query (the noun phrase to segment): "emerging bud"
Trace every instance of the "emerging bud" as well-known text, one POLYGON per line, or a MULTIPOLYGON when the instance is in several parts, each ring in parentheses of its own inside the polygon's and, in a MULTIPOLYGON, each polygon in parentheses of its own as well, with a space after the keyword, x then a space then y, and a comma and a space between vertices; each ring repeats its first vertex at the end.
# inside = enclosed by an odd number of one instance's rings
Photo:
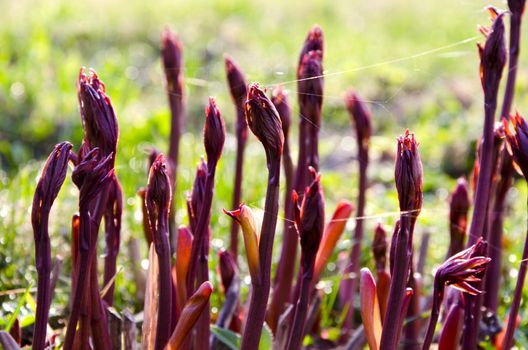
POLYGON ((35 241, 39 241, 45 228, 47 232, 47 223, 46 228, 42 227, 43 223, 43 217, 48 216, 52 206, 65 179, 72 145, 66 141, 56 145, 47 160, 42 171, 35 190, 33 201, 31 217, 35 241))
POLYGON ((401 211, 405 212, 409 211, 408 215, 415 218, 419 215, 422 207, 422 166, 418 150, 418 145, 413 134, 406 130, 405 135, 398 138, 398 146, 395 167, 395 176, 399 202, 401 211))
POLYGON ((299 68, 298 86, 299 104, 301 110, 302 116, 306 118, 318 128, 320 125, 320 117, 323 101, 324 88, 323 69, 322 61, 323 57, 321 51, 310 51, 304 55, 299 68))
POLYGON ((354 208, 350 202, 344 200, 339 202, 330 221, 326 225, 319 249, 317 253, 314 271, 314 280, 317 281, 326 264, 330 258, 335 248, 340 237, 344 231, 347 221, 351 214, 354 208))
POLYGON ((260 281, 261 275, 259 259, 259 235, 257 229, 257 224, 252 211, 249 207, 243 204, 237 210, 231 211, 224 210, 223 212, 238 222, 242 229, 248 265, 250 272, 251 278, 254 284, 258 284, 260 281))
POLYGON ((248 91, 247 100, 245 103, 245 113, 249 128, 262 144, 266 152, 267 156, 270 160, 280 158, 282 151, 284 140, 284 135, 282 129, 281 121, 278 113, 273 104, 256 82, 255 84, 250 84, 248 91))
POLYGON ((369 141, 371 134, 371 115, 363 99, 361 99, 357 93, 353 90, 349 90, 345 96, 345 100, 346 106, 351 116, 356 128, 357 138, 358 145, 363 148, 367 150, 369 141))
POLYGON ((299 62, 299 67, 305 55, 311 51, 320 51, 322 56, 324 53, 324 38, 322 30, 318 25, 314 25, 309 32, 306 38, 300 53, 299 62))
POLYGON ((491 259, 482 255, 485 254, 487 244, 485 241, 479 240, 476 244, 467 249, 456 254, 444 262, 437 270, 435 277, 435 285, 439 293, 443 293, 444 286, 450 286, 463 292, 474 295, 483 293, 473 285, 480 281, 487 265, 491 259))
POLYGON ((370 349, 378 349, 380 345, 382 325, 381 323, 380 308, 378 301, 376 287, 376 283, 369 269, 367 268, 361 268, 360 289, 360 304, 361 316, 363 323, 368 344, 370 349))
POLYGON ((167 87, 169 92, 180 94, 183 92, 183 81, 182 58, 182 45, 180 39, 171 30, 167 25, 162 33, 161 38, 161 56, 167 82, 167 87))
POLYGON ((372 250, 376 265, 376 268, 378 272, 385 270, 386 266, 387 254, 386 256, 387 250, 387 243, 386 232, 381 223, 378 223, 375 229, 374 236, 372 243, 372 250))
POLYGON ((288 99, 288 95, 283 89, 281 85, 280 85, 275 89, 273 91, 271 100, 277 111, 281 120, 282 127, 283 133, 285 138, 287 138, 289 133, 289 129, 291 125, 291 110, 288 99))
POLYGON ((247 122, 244 113, 244 105, 247 95, 247 84, 243 73, 241 70, 230 57, 226 55, 225 58, 225 66, 228 84, 233 101, 237 110, 236 113, 237 117, 236 126, 237 135, 243 140, 247 140, 247 122))
POLYGON ((90 149, 97 146, 105 157, 111 154, 115 157, 117 148, 118 134, 118 125, 116 115, 110 99, 105 92, 105 85, 99 78, 95 70, 91 69, 88 75, 83 68, 81 68, 78 81, 78 95, 83 126, 85 134, 84 138, 90 149))
POLYGON ((463 249, 466 234, 467 222, 467 218, 470 205, 470 200, 467 180, 462 177, 457 180, 457 185, 451 195, 450 202, 450 212, 449 216, 450 228, 450 246, 448 255, 451 256, 463 249))
POLYGON ((515 166, 518 172, 524 175, 525 178, 528 179, 528 126, 522 116, 517 112, 516 115, 510 117, 510 120, 513 125, 514 133, 510 132, 507 121, 503 119, 503 123, 507 141, 508 151, 513 157, 515 166))
POLYGON ((148 156, 148 167, 149 171, 155 161, 162 152, 154 147, 150 149, 148 156))
POLYGON ((236 64, 231 57, 225 55, 225 66, 227 78, 228 83, 230 92, 234 103, 237 107, 243 108, 244 103, 247 96, 247 84, 243 73, 240 68, 236 64))
POLYGON ((504 21, 503 22, 504 13, 498 13, 495 9, 490 7, 489 9, 493 20, 492 28, 480 27, 480 31, 485 35, 486 39, 484 46, 478 44, 480 59, 480 77, 486 99, 492 98, 492 95, 496 97, 503 69, 506 62, 507 56, 504 21))
POLYGON ((207 306, 213 289, 212 285, 208 280, 200 285, 194 294, 189 299, 184 306, 177 324, 169 340, 167 347, 168 350, 175 350, 180 349, 180 347, 183 343, 196 322, 207 306))
POLYGON ((219 254, 219 266, 220 276, 224 293, 228 291, 231 284, 238 270, 234 259, 230 252, 224 250, 220 250, 218 256, 219 254))
POLYGON ((224 121, 219 110, 216 105, 214 98, 210 97, 208 106, 205 109, 206 119, 203 131, 204 137, 204 142, 208 163, 210 164, 217 163, 221 155, 225 140, 225 136, 226 134, 224 121))
MULTIPOLYGON (((299 210, 297 208, 296 220, 296 225, 299 233, 301 246, 301 264, 305 278, 312 278, 316 256, 318 251, 321 240, 324 227, 324 198, 322 188, 320 182, 320 174, 317 174, 313 168, 309 168, 314 180, 305 190, 303 200, 299 210)), ((294 205, 297 207, 297 200, 294 196, 294 205)))
POLYGON ((171 187, 165 158, 163 154, 160 154, 153 163, 150 169, 145 199, 151 229, 153 236, 153 240, 157 253, 160 254, 159 250, 161 247, 163 239, 159 235, 163 233, 159 229, 158 225, 162 224, 167 220, 171 198, 171 187))

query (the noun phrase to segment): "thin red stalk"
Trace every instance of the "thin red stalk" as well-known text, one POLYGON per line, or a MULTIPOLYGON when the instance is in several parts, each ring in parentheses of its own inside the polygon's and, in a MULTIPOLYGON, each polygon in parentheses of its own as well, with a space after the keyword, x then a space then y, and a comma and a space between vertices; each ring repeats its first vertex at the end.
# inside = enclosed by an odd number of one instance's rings
POLYGON ((102 203, 106 203, 107 193, 107 189, 103 189, 101 194, 98 196, 94 210, 81 210, 80 215, 80 229, 79 233, 81 238, 80 242, 79 263, 77 281, 72 303, 72 309, 68 323, 64 344, 64 349, 71 349, 74 341, 76 326, 79 318, 82 300, 86 297, 86 289, 88 282, 91 261, 96 258, 96 246, 99 226, 102 218, 103 207, 102 203), (95 213, 92 217, 90 212, 95 213))
POLYGON ((383 324, 383 330, 380 345, 380 349, 396 349, 399 336, 401 332, 402 323, 397 315, 400 315, 402 308, 405 290, 409 274, 409 267, 412 254, 411 226, 411 217, 405 214, 400 216, 400 228, 397 237, 396 248, 394 254, 394 265, 391 277, 391 282, 386 312, 383 324))
MULTIPOLYGON (((242 138, 241 132, 237 131, 237 149, 236 158, 235 177, 233 194, 232 207, 235 208, 241 203, 241 190, 243 175, 243 158, 246 140, 243 136, 242 138)), ((231 224, 230 239, 230 244, 229 249, 236 263, 238 254, 238 225, 234 219, 231 224)), ((243 106, 237 106, 237 119, 244 118, 243 106)))
POLYGON ((48 227, 49 211, 43 213, 41 221, 41 230, 45 230, 45 233, 41 233, 41 237, 38 249, 49 252, 46 254, 41 254, 41 263, 37 269, 38 273, 37 296, 37 310, 35 322, 35 331, 32 345, 34 349, 44 349, 45 345, 46 337, 47 323, 49 311, 50 297, 50 285, 51 263, 51 257, 50 242, 48 232, 48 227))
POLYGON ((496 185, 492 210, 488 213, 490 222, 489 224, 490 232, 488 241, 491 248, 489 251, 489 257, 492 259, 487 269, 485 283, 484 305, 493 312, 497 312, 499 301, 499 291, 501 275, 502 246, 503 226, 505 211, 507 194, 512 184, 513 173, 514 172, 512 158, 508 153, 505 145, 501 153, 499 165, 500 177, 496 185))
POLYGON ((273 333, 275 334, 279 317, 283 312, 291 287, 295 264, 291 264, 291 261, 295 261, 298 235, 292 223, 293 218, 292 203, 290 195, 293 189, 294 173, 294 166, 290 151, 289 141, 290 109, 284 93, 280 90, 272 100, 278 111, 282 121, 282 127, 284 136, 283 153, 283 168, 284 172, 286 189, 284 199, 284 216, 283 241, 281 253, 275 276, 271 303, 267 315, 267 321, 273 333))
POLYGON ((522 292, 528 266, 528 230, 527 232, 522 257, 521 263, 517 280, 513 299, 508 318, 508 323, 505 336, 503 343, 504 345, 503 350, 509 350, 513 345, 513 335, 516 328, 516 322, 517 316, 519 312, 519 308, 522 297, 522 292))
POLYGON ((424 337, 424 341, 422 346, 422 350, 427 350, 430 348, 433 338, 437 322, 439 317, 441 304, 443 299, 444 290, 443 286, 439 287, 435 282, 433 293, 433 305, 432 303, 431 313, 428 326, 424 337))
POLYGON ((295 312, 292 326, 286 349, 295 350, 301 348, 304 332, 309 301, 312 279, 305 276, 301 280, 300 295, 297 304, 295 308, 295 312))
MULTIPOLYGON (((503 14, 496 14, 491 30, 487 36, 485 47, 478 46, 481 58, 481 80, 484 92, 484 124, 479 164, 479 171, 474 200, 474 208, 467 247, 475 244, 479 237, 487 238, 485 227, 488 216, 488 206, 492 184, 492 176, 495 168, 494 163, 494 121, 497 104, 497 95, 503 68, 506 58, 506 50, 504 42, 504 35, 503 14)), ((477 346, 477 337, 481 314, 482 297, 478 296, 474 297, 467 297, 465 307, 464 332, 462 349, 467 350, 474 350, 477 346)))
MULTIPOLYGON (((161 45, 161 56, 167 84, 166 88, 171 115, 171 126, 169 140, 168 161, 170 168, 171 189, 173 194, 176 194, 177 178, 178 160, 180 139, 184 122, 184 95, 183 86, 182 53, 182 44, 175 34, 168 27, 162 32, 161 45)), ((171 251, 175 250, 176 244, 177 226, 175 220, 176 207, 175 202, 177 197, 174 195, 171 201, 169 213, 169 224, 171 251)))
MULTIPOLYGON (((247 138, 248 127, 244 112, 244 105, 247 95, 247 84, 243 72, 230 57, 226 56, 225 61, 226 74, 228 85, 236 111, 236 122, 237 152, 236 157, 235 180, 234 185, 232 207, 235 208, 241 204, 241 190, 243 170, 243 159, 245 146, 247 138)), ((238 254, 238 225, 234 220, 231 225, 231 238, 229 250, 236 263, 238 254)))
POLYGON ((513 11, 510 18, 510 30, 509 53, 508 73, 501 112, 501 118, 506 120, 509 116, 515 93, 515 87, 519 54, 520 52, 520 38, 522 17, 522 13, 513 11))
MULTIPOLYGON (((208 252, 209 248, 208 231, 214 187, 214 180, 216 168, 216 162, 208 162, 203 201, 202 205, 199 212, 199 216, 194 234, 194 238, 192 246, 191 259, 189 264, 189 268, 187 276, 187 295, 192 295, 195 290, 195 283, 201 284, 207 280, 208 276, 208 252)), ((202 331, 197 335, 195 345, 197 349, 207 349, 209 346, 209 335, 210 313, 205 311, 200 317, 197 323, 197 328, 202 331), (200 333, 205 332, 205 334, 200 333)))
MULTIPOLYGON (((106 248, 104 266, 103 286, 106 286, 113 279, 116 274, 116 264, 120 246, 120 233, 121 225, 122 203, 122 188, 116 176, 111 185, 111 189, 104 216, 105 228, 105 236, 106 248)), ((114 296, 115 282, 112 282, 104 297, 104 301, 108 306, 112 306, 114 301, 114 296)))
POLYGON ((171 321, 172 299, 172 282, 170 260, 170 248, 168 230, 168 218, 159 217, 158 222, 158 232, 162 241, 164 241, 156 251, 158 256, 159 274, 159 300, 158 315, 156 333, 155 349, 159 350, 163 350, 167 344, 171 334, 171 321))
MULTIPOLYGON (((90 323, 92 334, 92 339, 95 349, 108 350, 112 348, 111 344, 108 325, 106 319, 106 311, 103 305, 103 302, 100 296, 97 275, 97 259, 93 258, 90 271, 90 295, 89 304, 91 309, 90 316, 90 323)), ((85 295, 84 299, 88 299, 88 295, 85 295)))
POLYGON ((279 192, 281 155, 280 153, 274 157, 270 157, 267 153, 268 169, 269 173, 264 212, 261 230, 261 235, 259 245, 259 253, 261 277, 260 282, 256 281, 252 282, 252 293, 245 327, 241 345, 241 350, 252 350, 258 348, 267 307, 270 290, 270 281, 272 257, 272 252, 279 205, 279 192))
POLYGON ((358 151, 359 171, 359 190, 358 195, 356 223, 353 238, 353 243, 350 258, 350 266, 344 271, 354 278, 347 279, 345 282, 349 287, 347 298, 349 305, 347 316, 345 320, 345 326, 348 330, 352 326, 352 322, 354 310, 354 303, 358 281, 360 266, 361 244, 363 237, 364 230, 363 227, 363 217, 365 213, 367 182, 368 152, 368 148, 359 147, 358 151))

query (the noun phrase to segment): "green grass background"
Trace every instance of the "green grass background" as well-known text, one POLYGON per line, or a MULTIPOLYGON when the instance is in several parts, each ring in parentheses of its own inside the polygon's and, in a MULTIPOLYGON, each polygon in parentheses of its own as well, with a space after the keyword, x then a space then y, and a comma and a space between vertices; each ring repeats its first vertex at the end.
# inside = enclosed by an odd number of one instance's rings
MULTIPOLYGON (((116 297, 118 310, 127 307, 138 313, 126 243, 132 237, 142 239, 141 212, 136 190, 146 184, 146 155, 152 146, 166 152, 169 129, 169 116, 159 56, 160 31, 168 24, 179 34, 184 45, 186 112, 186 131, 182 139, 177 195, 178 223, 186 223, 185 194, 191 187, 195 167, 203 151, 201 132, 207 96, 215 96, 230 131, 219 167, 212 212, 212 251, 211 270, 215 272, 217 251, 228 244, 229 219, 221 213, 221 208, 230 208, 234 168, 234 109, 226 88, 223 54, 228 53, 245 71, 249 81, 259 81, 264 87, 280 84, 289 91, 295 117, 297 115, 295 74, 298 53, 308 30, 315 22, 323 28, 325 37, 325 99, 321 135, 321 168, 329 218, 338 199, 356 200, 357 188, 356 146, 353 131, 342 101, 343 91, 353 86, 368 100, 373 116, 374 135, 371 141, 370 185, 368 196, 364 265, 372 266, 368 248, 373 226, 380 220, 391 233, 398 206, 393 180, 393 159, 396 137, 408 128, 416 133, 424 166, 424 207, 417 226, 416 245, 424 232, 432 233, 425 284, 431 286, 433 267, 441 261, 447 248, 447 198, 459 175, 470 175, 475 142, 482 130, 482 95, 478 73, 477 41, 483 41, 476 26, 490 24, 483 0, 422 1, 418 0, 328 1, 159 1, 89 0, 84 2, 16 0, 0 2, 0 233, 0 319, 8 319, 23 294, 9 291, 36 283, 29 211, 38 172, 55 143, 69 139, 77 149, 82 137, 75 82, 80 66, 94 67, 106 85, 120 122, 117 172, 125 192, 123 243, 118 263, 123 268, 117 279, 116 297)), ((66 263, 52 308, 52 315, 62 313, 69 297, 69 223, 77 205, 77 190, 68 178, 53 209, 50 224, 53 254, 64 255, 66 263)), ((525 230, 525 185, 520 180, 510 194, 511 219, 506 220, 506 243, 501 318, 505 315, 512 296, 525 230)), ((245 158, 243 198, 261 218, 266 181, 264 155, 260 145, 251 135, 245 158)), ((528 110, 528 39, 523 36, 515 106, 521 113, 528 110)), ((350 222, 337 250, 349 249, 354 221, 350 222)), ((328 295, 335 291, 335 271, 327 271, 328 295)), ((282 228, 280 222, 274 256, 278 259, 282 228)), ((296 118, 291 143, 297 153, 296 118)), ((524 330, 528 325, 526 308, 521 307, 524 330)), ((32 311, 25 305, 21 314, 30 318, 32 311)), ((218 308, 220 301, 217 294, 212 305, 218 308)), ((500 8, 506 8, 505 2, 493 1, 500 8)), ((146 245, 142 242, 142 254, 146 258, 146 245)), ((337 315, 327 324, 334 327, 337 315)), ((220 285, 214 272, 213 284, 220 285)))

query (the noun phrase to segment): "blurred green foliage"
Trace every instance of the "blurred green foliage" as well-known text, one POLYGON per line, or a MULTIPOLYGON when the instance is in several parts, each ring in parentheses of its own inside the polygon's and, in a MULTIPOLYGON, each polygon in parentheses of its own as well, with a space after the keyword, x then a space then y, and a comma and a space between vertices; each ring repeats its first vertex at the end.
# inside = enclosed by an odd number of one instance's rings
MULTIPOLYGON (((392 178, 395 139, 406 127, 416 132, 424 165, 424 208, 417 227, 416 245, 424 231, 432 232, 425 286, 432 285, 431 268, 444 257, 447 237, 447 198, 457 176, 470 174, 475 144, 482 127, 482 96, 478 75, 477 24, 489 24, 484 2, 460 0, 430 1, 413 0, 335 1, 204 1, 117 1, 89 0, 84 2, 20 0, 0 2, 0 199, 0 293, 22 287, 22 292, 0 294, 0 319, 13 311, 25 287, 36 280, 29 213, 38 170, 55 143, 70 139, 77 149, 82 137, 75 85, 80 66, 94 67, 106 85, 121 126, 116 170, 125 191, 123 242, 118 263, 124 270, 117 276, 116 307, 139 310, 126 243, 132 238, 140 239, 143 259, 148 253, 142 239, 141 206, 135 190, 146 184, 146 155, 152 146, 166 152, 169 129, 169 116, 159 58, 159 36, 164 25, 170 25, 179 35, 184 45, 187 132, 182 137, 177 199, 177 222, 186 224, 185 193, 191 188, 195 167, 203 151, 201 132, 207 95, 215 96, 231 133, 234 129, 234 109, 227 91, 222 56, 227 52, 245 70, 248 80, 270 87, 282 84, 288 91, 296 116, 295 75, 298 53, 308 29, 317 22, 325 33, 325 99, 321 137, 321 168, 329 218, 338 199, 356 200, 357 186, 354 134, 342 102, 343 91, 352 86, 368 100, 373 114, 374 135, 371 141, 371 158, 365 248, 371 243, 369 233, 379 219, 389 231, 397 217, 397 200, 392 178)), ((67 180, 53 209, 51 219, 52 253, 65 256, 65 264, 52 309, 52 315, 60 315, 69 300, 69 249, 71 215, 76 211, 77 189, 67 180)), ((234 168, 235 138, 229 135, 217 173, 216 196, 213 203, 211 269, 215 272, 218 249, 227 246, 229 219, 221 214, 221 208, 230 208, 234 168)), ((521 183, 510 193, 512 218, 506 221, 506 245, 501 318, 511 301, 524 231, 526 187, 521 183)), ((246 152, 243 200, 262 215, 265 186, 265 159, 260 145, 251 136, 246 152)), ((515 108, 527 112, 528 66, 528 39, 523 37, 515 108)), ((336 266, 332 262, 325 278, 329 301, 336 288, 336 266)), ((351 220, 337 250, 349 250, 354 224, 351 220)), ((337 325, 339 310, 326 310, 325 325, 337 325)), ((220 292, 213 296, 213 312, 217 311, 222 297, 220 292)), ((282 226, 279 222, 275 258, 280 250, 282 226)), ((527 308, 521 308, 522 326, 527 326, 527 308)), ((291 143, 297 153, 297 134, 294 125, 291 143)), ((362 262, 373 266, 367 248, 362 262)), ((216 273, 212 273, 214 286, 220 286, 216 273)), ((32 314, 30 308, 24 307, 21 313, 32 314)), ((505 7, 503 2, 493 1, 499 7, 505 7)))

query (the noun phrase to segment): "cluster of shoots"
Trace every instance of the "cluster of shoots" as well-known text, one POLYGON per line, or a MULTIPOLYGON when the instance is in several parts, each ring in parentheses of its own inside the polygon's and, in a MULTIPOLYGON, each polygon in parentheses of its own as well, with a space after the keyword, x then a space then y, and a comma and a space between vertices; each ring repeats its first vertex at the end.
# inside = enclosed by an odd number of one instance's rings
MULTIPOLYGON (((141 348, 152 349, 220 349, 233 345, 245 350, 258 349, 264 331, 271 335, 274 349, 301 349, 309 338, 315 348, 329 340, 321 330, 323 292, 319 283, 354 210, 356 218, 350 237, 351 247, 340 259, 337 305, 342 310, 341 333, 331 341, 332 347, 383 349, 429 349, 434 342, 441 349, 475 349, 484 336, 501 350, 512 347, 528 260, 528 245, 526 241, 511 308, 503 331, 485 335, 480 325, 482 309, 497 316, 502 236, 505 203, 515 169, 528 178, 528 126, 520 114, 509 116, 513 101, 524 1, 509 0, 509 13, 490 8, 492 27, 480 29, 486 40, 480 47, 480 77, 484 94, 483 130, 475 167, 473 193, 465 178, 460 178, 449 199, 449 242, 444 261, 435 268, 433 288, 423 287, 425 240, 419 255, 414 251, 415 231, 422 228, 419 219, 423 201, 423 173, 418 140, 408 129, 396 141, 394 174, 400 215, 390 238, 381 222, 375 227, 371 239, 373 275, 368 267, 361 267, 367 209, 369 149, 373 117, 365 102, 354 89, 346 92, 343 105, 350 115, 357 142, 358 185, 356 206, 344 199, 338 202, 332 216, 325 219, 325 206, 318 149, 324 93, 324 42, 322 29, 314 25, 303 42, 297 68, 299 116, 299 143, 297 164, 292 160, 290 133, 293 118, 289 95, 279 86, 270 92, 256 83, 247 84, 244 73, 231 57, 225 56, 226 81, 234 106, 234 131, 237 142, 232 208, 223 210, 233 221, 228 235, 211 226, 211 217, 222 214, 213 211, 215 177, 227 134, 224 118, 213 97, 207 102, 203 122, 204 157, 198 161, 194 182, 186 198, 187 224, 178 226, 175 221, 175 205, 183 190, 176 188, 180 137, 185 121, 182 43, 168 27, 161 37, 161 55, 171 116, 167 156, 157 150, 151 151, 146 187, 138 191, 142 202, 144 236, 150 264, 142 290, 141 348), (267 168, 267 186, 262 222, 244 202, 243 181, 244 151, 250 130, 261 145, 267 168), (228 250, 220 250, 217 267, 210 264, 210 242, 212 237, 229 237, 228 250), (497 116, 499 86, 507 59, 509 66, 501 113, 497 116), (214 288, 222 302, 213 318, 211 311, 212 279, 222 282, 214 288), (245 301, 241 292, 242 272, 248 271, 251 283, 245 301), (504 22, 508 14, 511 20, 508 51, 504 22), (272 269, 274 245, 278 255, 276 270, 272 269), (496 117, 502 121, 500 128, 494 128, 496 117), (277 234, 282 236, 281 245, 275 244, 277 234), (277 230, 277 221, 283 221, 282 230, 277 230), (419 315, 430 315, 428 324, 419 315), (209 276, 217 270, 219 278, 209 276)), ((119 131, 116 114, 103 82, 94 71, 81 69, 77 87, 84 137, 76 152, 68 141, 56 145, 44 165, 35 192, 31 215, 35 244, 35 261, 38 274, 37 305, 32 347, 37 350, 61 346, 65 349, 87 349, 136 348, 137 336, 111 324, 116 267, 120 246, 123 193, 115 167, 119 131), (71 179, 79 191, 78 212, 73 214, 71 234, 71 301, 64 331, 51 333, 47 319, 53 299, 51 247, 48 226, 52 207, 71 165, 71 179), (104 237, 104 273, 101 281, 98 274, 100 236, 104 237)), ((0 343, 7 349, 17 349, 20 336, 0 332, 0 343)))

